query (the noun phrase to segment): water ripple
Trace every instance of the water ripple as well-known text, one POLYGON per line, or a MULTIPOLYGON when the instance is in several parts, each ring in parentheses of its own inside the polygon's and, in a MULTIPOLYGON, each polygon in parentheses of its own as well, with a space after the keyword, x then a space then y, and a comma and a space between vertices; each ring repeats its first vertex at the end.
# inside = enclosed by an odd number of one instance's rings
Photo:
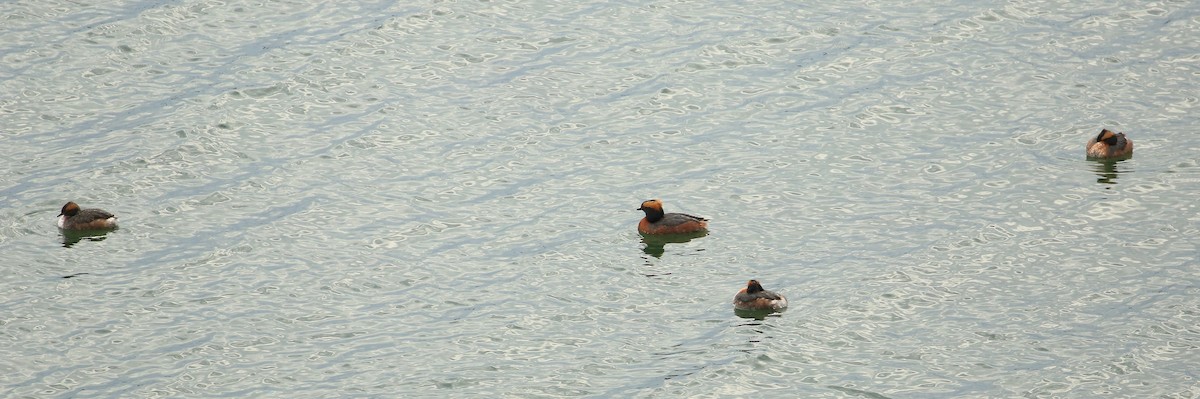
POLYGON ((827 4, 567 3, 261 4, 181 2, 104 4, 85 9, 66 4, 0 4, 6 23, 0 34, 0 115, 7 173, 0 173, 0 241, 9 277, 0 288, 0 337, 10 355, 1 364, 0 392, 11 397, 136 396, 465 396, 747 396, 759 393, 807 397, 1196 396, 1189 367, 1197 361, 1195 252, 1197 164, 1188 116, 1196 107, 1197 9, 1185 3, 1125 4, 827 4), (663 244, 639 239, 637 202, 663 197, 670 210, 711 217, 709 235, 663 244), (66 199, 117 212, 123 228, 67 246, 52 220, 66 199), (729 298, 751 277, 787 294, 793 308, 758 320, 734 315, 729 298), (1085 161, 1082 142, 1100 126, 1126 131, 1138 144, 1138 156, 1119 162, 1085 161))

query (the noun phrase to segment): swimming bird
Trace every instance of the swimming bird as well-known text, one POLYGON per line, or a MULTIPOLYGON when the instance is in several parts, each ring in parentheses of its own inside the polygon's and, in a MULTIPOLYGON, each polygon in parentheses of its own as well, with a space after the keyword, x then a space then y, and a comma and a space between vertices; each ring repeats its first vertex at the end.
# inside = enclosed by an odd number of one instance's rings
POLYGON ((59 228, 65 230, 98 230, 109 229, 117 227, 117 218, 113 213, 98 209, 81 209, 80 206, 73 202, 68 202, 63 206, 57 222, 59 228))
POLYGON ((1086 145, 1086 153, 1089 158, 1106 159, 1124 158, 1132 156, 1134 146, 1132 140, 1127 139, 1124 133, 1115 133, 1107 129, 1102 129, 1098 135, 1090 139, 1086 145))
POLYGON ((787 301, 785 297, 777 293, 771 291, 765 290, 757 280, 749 280, 746 287, 740 290, 735 296, 733 302, 735 309, 742 310, 769 310, 778 311, 787 307, 787 301))
POLYGON ((645 217, 638 223, 638 230, 641 234, 650 235, 685 234, 701 232, 707 229, 707 219, 692 215, 680 213, 664 213, 661 200, 652 199, 642 202, 638 210, 644 211, 645 217))

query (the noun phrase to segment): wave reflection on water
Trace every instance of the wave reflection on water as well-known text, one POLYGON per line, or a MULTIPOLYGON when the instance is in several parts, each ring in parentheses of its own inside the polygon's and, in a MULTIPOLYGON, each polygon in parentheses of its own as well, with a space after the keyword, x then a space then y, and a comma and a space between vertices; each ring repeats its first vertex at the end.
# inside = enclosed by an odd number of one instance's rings
POLYGON ((1184 3, 1124 4, 782 4, 588 3, 272 4, 120 2, 85 8, 37 3, 6 4, 0 39, 0 117, 6 160, 0 179, 0 246, 5 256, 0 336, 9 338, 0 391, 11 397, 503 395, 526 396, 998 396, 1197 396, 1188 372, 1197 361, 1195 244, 1197 169, 1189 115, 1196 107, 1197 8, 1184 3), (711 234, 677 240, 638 239, 632 203, 651 196, 676 199, 711 219, 711 234), (52 217, 66 197, 121 214, 122 229, 77 241, 56 231, 52 217), (732 295, 751 277, 771 281, 792 303, 785 313, 747 320, 730 311, 732 295), (1138 141, 1137 157, 1114 163, 1083 161, 1082 144, 1099 127, 1121 128, 1138 141))

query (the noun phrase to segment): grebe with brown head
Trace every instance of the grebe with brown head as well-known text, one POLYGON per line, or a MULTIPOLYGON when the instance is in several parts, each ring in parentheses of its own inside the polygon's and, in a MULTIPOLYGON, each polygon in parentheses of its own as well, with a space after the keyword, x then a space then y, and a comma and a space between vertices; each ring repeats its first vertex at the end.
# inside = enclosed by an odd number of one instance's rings
POLYGON ((757 280, 749 280, 746 287, 741 289, 735 296, 733 302, 735 309, 740 310, 764 310, 779 311, 785 309, 788 305, 785 297, 775 292, 765 290, 757 280))
POLYGON ((62 208, 58 218, 57 225, 60 229, 80 231, 83 230, 101 230, 117 228, 117 217, 112 213, 99 209, 83 209, 74 202, 68 202, 62 208))

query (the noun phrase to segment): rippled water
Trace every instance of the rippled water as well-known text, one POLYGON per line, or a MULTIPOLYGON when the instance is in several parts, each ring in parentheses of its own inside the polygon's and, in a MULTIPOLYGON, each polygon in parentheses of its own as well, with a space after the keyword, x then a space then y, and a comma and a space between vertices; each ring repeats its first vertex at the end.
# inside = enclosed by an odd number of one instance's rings
POLYGON ((925 2, 900 6, 885 2, 788 3, 431 1, 410 4, 202 1, 101 3, 19 1, 0 4, 0 254, 0 396, 9 397, 448 397, 464 396, 747 397, 761 392, 786 397, 1200 397, 1200 252, 1197 247, 1200 143, 1194 133, 1200 97, 1200 5, 1185 0, 1153 3, 925 2), (669 210, 709 216, 711 234, 681 242, 646 242, 635 232, 640 201, 661 197, 669 210), (100 236, 65 237, 54 227, 55 214, 68 199, 119 214, 122 228, 100 236), (790 297, 789 311, 760 319, 735 316, 730 298, 751 277, 790 297), (1104 127, 1126 132, 1138 148, 1130 161, 1085 161, 1083 142, 1104 127))

